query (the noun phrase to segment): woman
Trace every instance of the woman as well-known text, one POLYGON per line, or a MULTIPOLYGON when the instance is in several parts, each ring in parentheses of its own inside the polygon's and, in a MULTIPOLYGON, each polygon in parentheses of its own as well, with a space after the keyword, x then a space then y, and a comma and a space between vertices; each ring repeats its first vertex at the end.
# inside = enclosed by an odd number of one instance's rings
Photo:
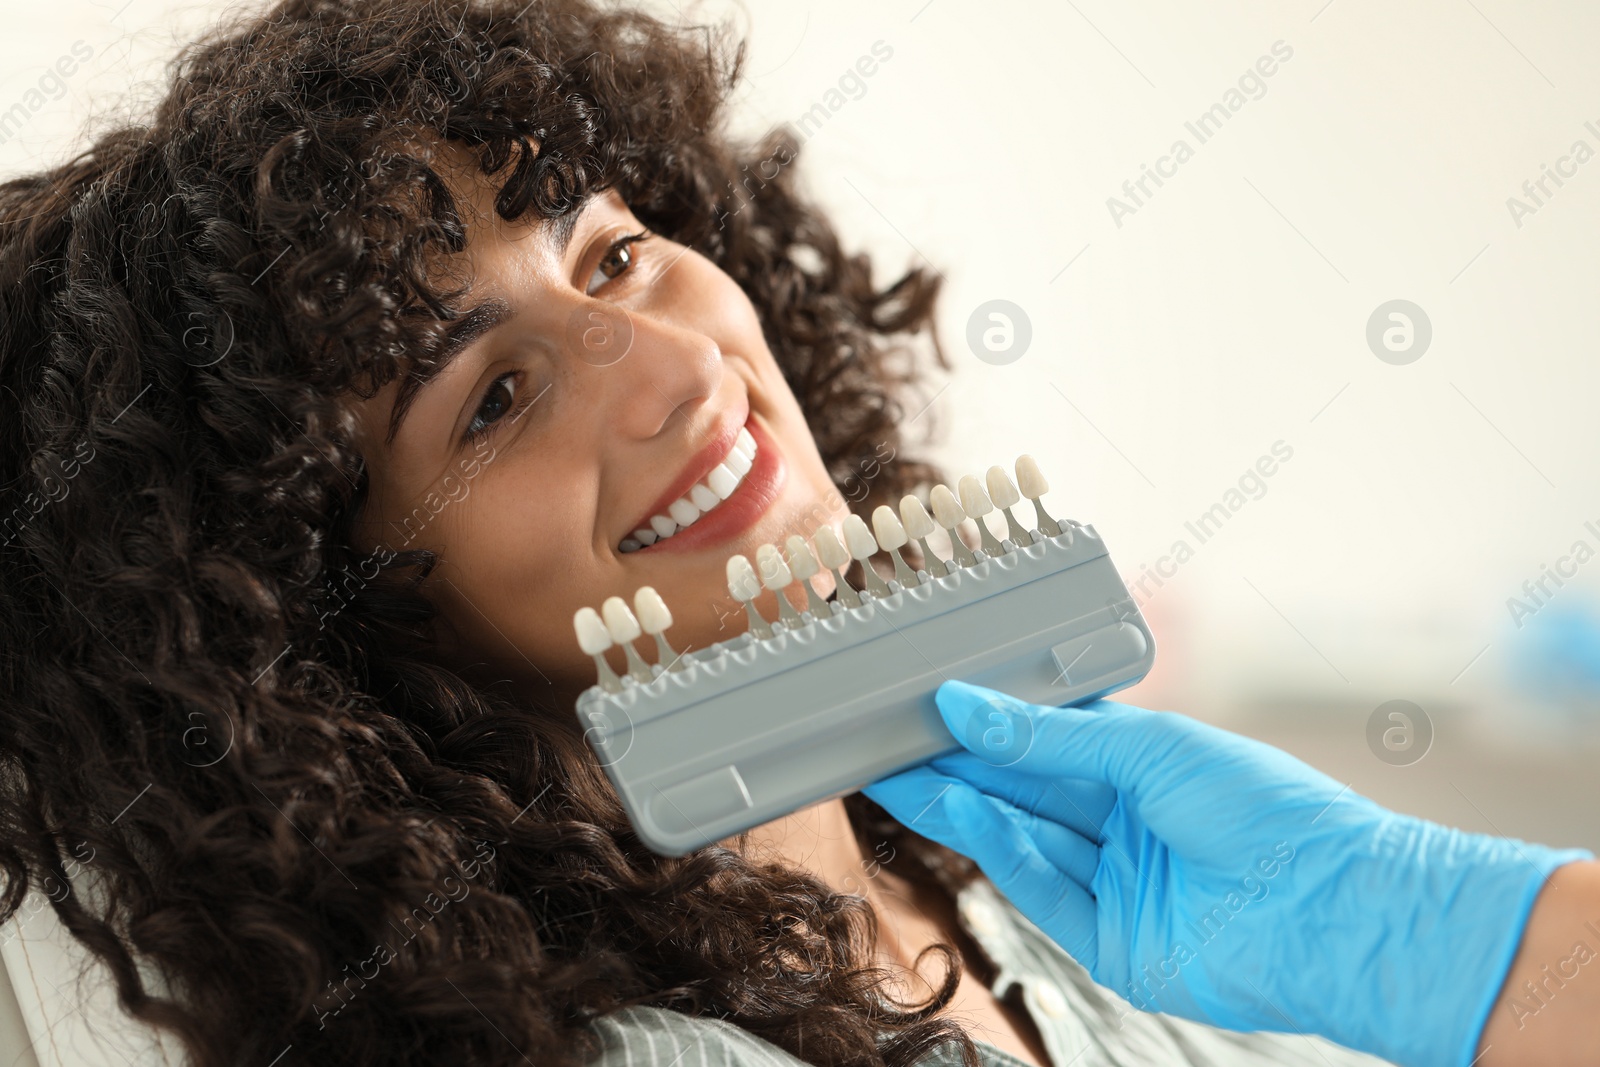
MULTIPOLYGON (((741 62, 704 33, 581 3, 290 0, 188 49, 153 120, 106 134, 74 161, 0 187, 0 372, 5 400, 3 572, 5 908, 85 854, 93 859, 54 907, 68 928, 109 966, 128 1012, 178 1035, 195 1063, 613 1063, 720 1047, 736 1059, 906 1066, 939 1056, 1053 1067, 1045 1046, 1066 1047, 989 988, 996 975, 955 906, 986 886, 972 863, 906 829, 857 793, 679 859, 642 847, 579 731, 572 700, 594 677, 570 630, 575 609, 651 584, 674 610, 677 647, 702 647, 736 631, 724 560, 846 515, 843 484, 860 514, 938 476, 899 453, 916 334, 929 326, 937 285, 915 270, 883 290, 792 186, 795 143, 779 133, 746 152, 725 144, 718 123, 741 62), (692 519, 672 502, 737 447, 749 462, 737 490, 692 519), (921 975, 924 956, 944 956, 943 975, 921 975)), ((1105 1062, 1357 1062, 1334 1048, 1123 1013, 1086 985, 1072 990, 1073 1019, 1105 1062)))

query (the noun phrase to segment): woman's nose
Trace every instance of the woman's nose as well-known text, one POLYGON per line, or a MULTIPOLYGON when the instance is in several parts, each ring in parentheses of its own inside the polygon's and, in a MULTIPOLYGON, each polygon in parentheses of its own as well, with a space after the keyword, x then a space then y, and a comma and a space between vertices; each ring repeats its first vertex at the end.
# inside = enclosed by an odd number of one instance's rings
POLYGON ((597 422, 622 435, 639 438, 654 437, 680 411, 717 394, 725 368, 718 343, 705 333, 616 305, 593 301, 573 311, 567 326, 565 351, 593 404, 597 422))

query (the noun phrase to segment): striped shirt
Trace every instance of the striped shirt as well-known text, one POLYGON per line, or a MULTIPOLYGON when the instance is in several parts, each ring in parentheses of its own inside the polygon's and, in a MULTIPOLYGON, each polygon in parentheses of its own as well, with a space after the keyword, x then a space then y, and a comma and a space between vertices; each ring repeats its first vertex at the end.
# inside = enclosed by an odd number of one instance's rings
MULTIPOLYGON (((1237 1033, 1174 1017, 1133 1010, 1127 1001, 1095 983, 1084 969, 981 876, 959 891, 956 903, 960 923, 996 964, 991 992, 1002 1000, 1013 984, 1022 986, 1021 1000, 1040 1033, 1051 1067, 1379 1067, 1387 1062, 1317 1038, 1293 1033, 1237 1033)), ((605 1046, 588 1067, 809 1067, 781 1048, 726 1021, 709 1017, 692 1017, 658 1007, 630 1006, 590 1023, 605 1046)), ((1028 1067, 1020 1059, 971 1033, 984 1067, 1028 1067)), ((920 1060, 917 1067, 961 1067, 956 1045, 946 1042, 920 1060)))

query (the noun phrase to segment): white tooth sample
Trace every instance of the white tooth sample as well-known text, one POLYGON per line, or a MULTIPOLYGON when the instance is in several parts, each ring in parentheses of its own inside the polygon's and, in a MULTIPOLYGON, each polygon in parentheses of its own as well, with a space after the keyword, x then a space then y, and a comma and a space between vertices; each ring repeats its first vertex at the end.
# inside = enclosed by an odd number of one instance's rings
POLYGON ((852 557, 859 560, 865 559, 878 551, 879 547, 866 523, 859 516, 852 513, 845 518, 843 528, 846 545, 852 557))
POLYGON ((887 551, 904 547, 908 540, 906 531, 893 509, 886 505, 879 505, 872 514, 872 528, 877 544, 887 551))
POLYGON ((671 536, 678 528, 677 523, 667 516, 655 515, 650 518, 650 525, 660 539, 671 536))
POLYGON ((1003 466, 994 465, 987 470, 985 480, 989 495, 994 504, 1001 509, 1007 523, 1008 537, 1015 546, 1032 545, 1035 536, 1019 522, 1011 510, 1021 499, 1020 493, 1003 466))
POLYGON ((1038 528, 1046 536, 1055 537, 1063 532, 1063 525, 1049 515, 1043 506, 1040 498, 1048 491, 1048 485, 1035 460, 1031 455, 1024 454, 1018 457, 1015 468, 1021 494, 1032 502, 1035 509, 1038 528))
POLYGON ((634 608, 643 630, 654 638, 657 650, 657 661, 671 671, 681 671, 687 668, 681 656, 665 639, 664 632, 672 625, 672 616, 665 602, 652 586, 642 586, 635 591, 634 608))
POLYGON ((766 543, 758 546, 756 553, 756 565, 766 588, 774 592, 779 608, 780 618, 789 629, 803 625, 803 621, 789 602, 783 590, 793 582, 793 576, 776 545, 766 543))
POLYGON ((761 585, 749 559, 740 553, 729 557, 726 567, 726 575, 730 592, 738 601, 749 602, 756 598, 761 590, 761 585))
POLYGON ((723 497, 705 485, 697 483, 691 488, 688 498, 702 513, 709 511, 722 501, 723 497))
POLYGON ((948 575, 948 567, 945 561, 935 554, 928 545, 926 539, 936 528, 934 522, 921 502, 915 495, 907 494, 902 499, 900 505, 900 518, 908 536, 918 542, 926 562, 928 572, 935 578, 948 575))
POLYGON ((799 535, 790 535, 787 539, 785 545, 788 557, 787 562, 792 575, 803 583, 820 572, 819 565, 803 537, 799 535))
POLYGON ((814 618, 827 618, 832 614, 826 602, 821 599, 811 585, 810 578, 821 572, 821 567, 803 537, 799 535, 790 535, 785 542, 788 566, 794 578, 798 580, 807 595, 808 609, 814 618))
POLYGON ((757 546, 755 564, 765 588, 778 592, 793 582, 793 576, 776 545, 765 543, 757 546))
POLYGON ((670 611, 664 601, 652 586, 640 586, 634 597, 634 607, 640 626, 645 633, 653 635, 662 633, 672 625, 672 617, 670 611))
POLYGON ((967 516, 951 490, 942 483, 933 487, 930 493, 930 502, 935 520, 942 529, 950 530, 958 526, 967 516))
POLYGON ((755 608, 754 601, 761 591, 761 584, 749 559, 741 554, 735 554, 727 560, 728 585, 732 595, 744 603, 752 634, 759 640, 774 636, 771 626, 755 608))
POLYGON ((979 529, 983 550, 990 558, 1003 554, 1003 548, 990 531, 982 517, 994 510, 994 506, 978 479, 971 475, 964 475, 958 484, 961 506, 968 516, 973 519, 979 529))
POLYGON ((879 547, 865 521, 853 513, 847 516, 844 522, 844 531, 846 544, 852 557, 861 561, 866 587, 875 597, 888 597, 892 592, 870 563, 869 557, 876 553, 879 547))
POLYGON ((958 534, 957 527, 968 517, 950 489, 942 484, 936 484, 930 492, 930 502, 935 520, 940 527, 948 531, 952 547, 953 557, 950 568, 974 565, 978 560, 958 534))
POLYGON ((592 655, 599 655, 611 647, 613 642, 609 629, 594 608, 586 606, 577 610, 574 617, 574 624, 577 638, 583 652, 592 655))
POLYGON ((916 495, 906 494, 900 504, 900 518, 908 538, 921 539, 933 533, 936 525, 916 495))
POLYGON ((735 448, 728 453, 723 462, 734 474, 742 478, 753 467, 753 458, 735 448))
POLYGON ((996 507, 1004 509, 1016 504, 1021 500, 1020 492, 1003 467, 996 465, 990 467, 986 473, 985 480, 988 495, 996 507))
POLYGON ((638 638, 642 631, 638 620, 621 597, 612 595, 604 601, 601 608, 601 614, 613 641, 620 645, 624 645, 638 638))
POLYGON ((620 679, 606 660, 604 653, 613 643, 611 635, 604 621, 592 607, 585 606, 577 610, 574 617, 574 627, 581 649, 592 656, 597 670, 598 684, 608 692, 621 692, 623 687, 620 679))
POLYGON ((736 446, 752 459, 756 453, 756 443, 748 428, 741 426, 735 441, 736 446))
POLYGON ((1042 474, 1034 457, 1027 453, 1018 457, 1015 466, 1017 480, 1022 496, 1035 501, 1048 491, 1048 483, 1042 474))
POLYGON ((713 469, 706 479, 706 483, 712 492, 716 494, 718 498, 724 500, 731 496, 740 483, 740 476, 728 467, 725 461, 713 469))
POLYGON ((873 529, 878 543, 889 552, 894 562, 896 579, 903 588, 910 588, 918 584, 916 574, 904 560, 900 551, 909 541, 906 531, 892 507, 880 504, 873 512, 873 529))
POLYGON ((649 667, 632 644, 642 633, 638 620, 621 597, 611 595, 601 605, 601 614, 613 640, 622 647, 629 664, 629 676, 640 682, 650 681, 654 677, 649 667))
POLYGON ((832 526, 824 525, 816 530, 812 538, 818 561, 834 575, 838 601, 847 608, 859 607, 862 603, 859 594, 844 576, 841 569, 848 567, 851 560, 850 553, 840 541, 832 526))
POLYGON ((654 543, 658 539, 659 535, 653 529, 647 528, 641 528, 633 531, 631 537, 642 545, 647 546, 654 543))
POLYGON ((619 544, 619 551, 626 553, 636 551, 643 547, 641 543, 632 537, 628 537, 623 539, 619 544))
POLYGON ((700 516, 701 512, 699 508, 690 501, 684 498, 679 498, 673 502, 669 509, 669 514, 681 529, 694 523, 700 516))
POLYGON ((958 489, 961 507, 967 516, 977 520, 993 510, 993 505, 983 487, 976 477, 969 475, 963 475, 958 484, 958 489))

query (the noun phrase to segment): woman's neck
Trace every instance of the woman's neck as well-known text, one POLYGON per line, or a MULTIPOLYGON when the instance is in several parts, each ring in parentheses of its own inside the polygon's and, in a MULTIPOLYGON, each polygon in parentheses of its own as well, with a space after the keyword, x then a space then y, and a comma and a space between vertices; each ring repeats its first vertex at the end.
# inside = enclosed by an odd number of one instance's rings
MULTIPOLYGON (((802 868, 821 879, 837 892, 867 894, 864 885, 878 868, 860 845, 841 798, 833 798, 749 830, 744 855, 753 862, 777 862, 802 868)), ((730 848, 736 847, 732 838, 720 843, 730 848)))

